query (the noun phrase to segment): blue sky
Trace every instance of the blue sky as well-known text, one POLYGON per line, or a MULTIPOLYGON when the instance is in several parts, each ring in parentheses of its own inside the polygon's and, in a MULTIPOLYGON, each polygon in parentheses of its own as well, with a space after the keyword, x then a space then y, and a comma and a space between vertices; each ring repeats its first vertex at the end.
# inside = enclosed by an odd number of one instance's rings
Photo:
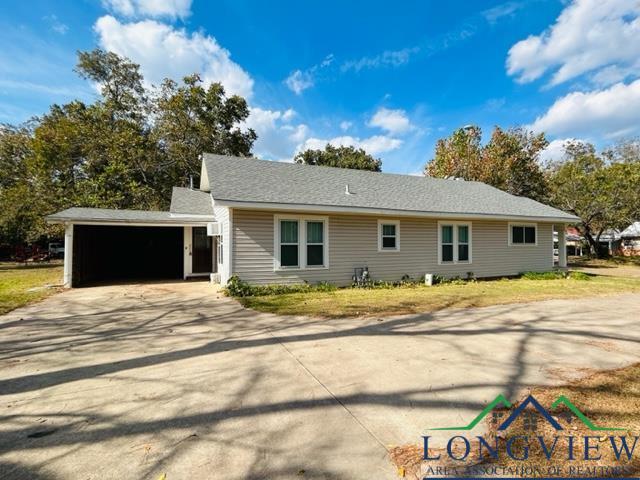
POLYGON ((46 111, 51 103, 62 103, 78 97, 88 102, 96 98, 96 89, 73 74, 77 51, 99 46, 129 57, 140 64, 148 82, 156 84, 166 76, 177 78, 196 71, 207 81, 221 81, 229 91, 247 97, 252 112, 247 124, 257 130, 260 138, 253 150, 259 157, 277 160, 289 160, 299 149, 322 146, 328 142, 361 146, 383 160, 384 171, 416 174, 433 155, 435 140, 466 124, 480 124, 487 138, 493 126, 525 125, 536 131, 545 131, 552 142, 548 155, 557 155, 564 139, 582 138, 602 146, 640 133, 640 0, 512 1, 349 2, 153 0, 18 1, 4 6, 0 22, 0 122, 17 123, 46 111))

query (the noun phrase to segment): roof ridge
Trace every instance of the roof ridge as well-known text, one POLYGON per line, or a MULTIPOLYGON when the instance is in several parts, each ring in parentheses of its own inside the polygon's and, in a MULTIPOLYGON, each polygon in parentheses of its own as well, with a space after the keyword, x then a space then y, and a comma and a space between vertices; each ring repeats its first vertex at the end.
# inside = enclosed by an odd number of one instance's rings
POLYGON ((238 156, 208 153, 204 153, 203 156, 218 157, 232 159, 237 159, 242 161, 249 160, 259 162, 268 162, 275 165, 292 166, 300 168, 314 168, 325 169, 335 171, 341 171, 356 172, 356 174, 371 174, 419 179, 431 181, 456 182, 465 181, 463 182, 487 185, 486 183, 473 180, 469 180, 449 178, 442 178, 425 175, 417 175, 389 172, 381 172, 359 169, 321 165, 315 165, 303 164, 295 162, 262 159, 255 157, 242 157, 238 156))

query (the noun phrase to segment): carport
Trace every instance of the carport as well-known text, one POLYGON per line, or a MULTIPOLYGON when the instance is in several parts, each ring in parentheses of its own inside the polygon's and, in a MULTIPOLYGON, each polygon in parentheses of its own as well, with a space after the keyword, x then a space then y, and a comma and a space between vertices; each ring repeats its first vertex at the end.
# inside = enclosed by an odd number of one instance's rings
POLYGON ((78 287, 99 284, 134 281, 184 279, 194 276, 208 276, 217 272, 215 237, 207 236, 207 224, 214 222, 214 217, 206 215, 188 215, 157 211, 121 210, 82 208, 72 208, 47 217, 48 222, 65 224, 65 245, 64 282, 65 286, 78 287))

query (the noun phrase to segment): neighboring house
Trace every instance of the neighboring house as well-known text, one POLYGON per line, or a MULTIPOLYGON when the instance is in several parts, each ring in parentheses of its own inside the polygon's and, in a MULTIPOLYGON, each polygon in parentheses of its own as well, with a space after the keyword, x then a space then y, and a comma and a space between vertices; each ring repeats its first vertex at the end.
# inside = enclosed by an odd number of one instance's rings
POLYGON ((620 231, 615 229, 607 229, 600 235, 599 240, 599 244, 601 249, 605 251, 610 255, 615 255, 620 253, 621 245, 621 240, 620 231))
MULTIPOLYGON (((565 252, 565 224, 577 222, 579 218, 526 198, 513 196, 483 183, 303 165, 207 154, 203 156, 200 190, 174 188, 170 212, 72 208, 47 217, 49 221, 66 224, 65 284, 74 286, 113 279, 154 278, 187 278, 194 275, 210 275, 223 284, 234 274, 251 283, 289 283, 326 281, 340 285, 350 284, 355 268, 367 267, 372 279, 394 281, 406 275, 416 279, 430 273, 446 276, 498 277, 518 274, 524 271, 545 271, 553 268, 553 230, 559 231, 560 252, 565 252)), ((566 253, 559 257, 559 267, 566 267, 566 253)))
MULTIPOLYGON (((583 256, 586 243, 583 237, 575 227, 567 227, 565 232, 566 234, 566 248, 568 256, 583 256)), ((554 231, 554 255, 557 260, 559 254, 558 247, 558 233, 554 231)))
POLYGON ((622 241, 621 250, 623 255, 628 256, 640 256, 640 222, 635 222, 621 232, 620 237, 622 241))

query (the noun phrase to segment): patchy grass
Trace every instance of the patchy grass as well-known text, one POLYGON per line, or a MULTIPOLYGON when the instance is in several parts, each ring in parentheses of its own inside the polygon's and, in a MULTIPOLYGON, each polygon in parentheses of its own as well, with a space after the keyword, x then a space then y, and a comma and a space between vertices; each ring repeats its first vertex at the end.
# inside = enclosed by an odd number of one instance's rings
POLYGON ((631 266, 640 266, 640 256, 615 256, 605 259, 601 259, 586 257, 571 257, 570 262, 573 265, 585 267, 602 267, 631 266))
POLYGON ((311 292, 261 296, 252 296, 237 299, 246 307, 265 312, 293 315, 307 315, 327 317, 368 316, 404 314, 433 311, 448 308, 478 307, 501 304, 516 303, 563 298, 580 298, 589 296, 614 294, 626 292, 640 292, 640 278, 626 278, 593 276, 587 281, 575 278, 545 280, 515 279, 470 282, 462 284, 446 284, 431 286, 409 286, 384 289, 368 289, 346 288, 328 292, 311 292))
POLYGON ((609 259, 592 259, 591 258, 572 258, 570 264, 571 268, 588 273, 593 274, 612 276, 625 277, 640 278, 640 257, 613 257, 609 259))
POLYGON ((61 263, 43 264, 30 264, 26 265, 11 263, 0 263, 0 314, 6 313, 14 309, 48 296, 56 292, 57 288, 47 288, 48 285, 58 285, 62 282, 63 268, 61 263))
MULTIPOLYGON (((507 468, 516 473, 525 466, 530 469, 527 477, 546 476, 547 469, 552 466, 561 468, 563 477, 637 477, 640 472, 640 457, 637 453, 637 446, 630 462, 623 453, 620 460, 616 459, 610 446, 610 437, 627 436, 629 447, 633 446, 633 437, 640 433, 640 363, 612 371, 602 371, 562 386, 533 388, 530 393, 546 408, 563 427, 563 431, 557 432, 538 413, 534 414, 537 419, 535 432, 526 428, 522 419, 518 419, 505 431, 506 435, 498 441, 500 454, 497 460, 488 456, 474 459, 473 464, 479 467, 492 467, 507 468), (543 437, 545 445, 552 446, 555 436, 576 436, 575 459, 570 461, 567 457, 566 441, 558 440, 558 451, 548 461, 537 439, 530 443, 529 458, 525 460, 514 460, 505 454, 505 446, 509 439, 514 439, 515 455, 522 455, 522 436, 533 438, 539 435, 543 437), (551 410, 550 405, 560 396, 566 397, 596 426, 624 429, 621 431, 592 431, 563 405, 551 410), (597 460, 584 460, 584 436, 592 436, 591 445, 598 447, 589 452, 590 457, 602 456, 597 460), (611 471, 606 474, 587 470, 596 467, 620 467, 617 475, 611 471)), ((435 464, 422 461, 422 449, 417 445, 406 445, 393 448, 390 453, 391 460, 407 478, 422 478, 429 467, 433 468, 435 464)), ((491 416, 487 416, 486 428, 483 437, 495 439, 498 423, 492 421, 491 416)), ((503 419, 519 405, 515 403, 509 411, 503 413, 503 419)), ((438 448, 431 455, 441 452, 438 448)), ((477 443, 471 446, 477 451, 477 443)), ((452 432, 453 436, 461 432, 452 432)))

